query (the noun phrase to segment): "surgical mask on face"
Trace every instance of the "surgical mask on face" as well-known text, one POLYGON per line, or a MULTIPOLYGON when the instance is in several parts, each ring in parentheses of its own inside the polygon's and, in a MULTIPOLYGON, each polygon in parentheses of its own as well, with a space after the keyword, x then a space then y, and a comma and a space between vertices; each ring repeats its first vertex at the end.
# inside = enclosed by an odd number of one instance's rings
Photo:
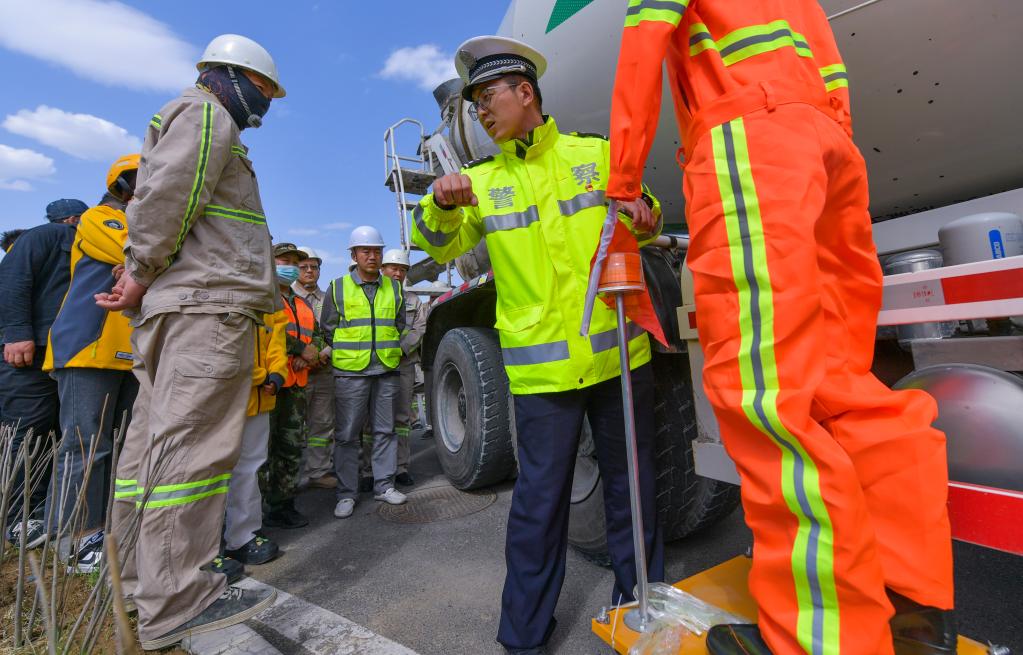
POLYGON ((276 267, 276 273, 279 281, 283 284, 289 285, 298 280, 299 274, 299 268, 295 265, 286 265, 278 264, 276 267))

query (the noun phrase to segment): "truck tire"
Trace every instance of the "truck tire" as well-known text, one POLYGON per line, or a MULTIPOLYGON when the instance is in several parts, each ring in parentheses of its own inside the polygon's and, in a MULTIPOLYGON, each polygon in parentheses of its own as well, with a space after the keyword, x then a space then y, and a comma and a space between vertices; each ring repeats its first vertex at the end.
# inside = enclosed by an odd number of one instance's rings
MULTIPOLYGON (((739 487, 695 474, 692 443, 698 434, 687 357, 678 355, 654 355, 652 362, 655 381, 655 420, 657 427, 657 501, 660 524, 666 542, 680 539, 712 525, 730 514, 739 505, 739 487)), ((581 438, 570 516, 569 543, 583 556, 599 564, 610 565, 606 544, 606 526, 603 502, 603 486, 598 477, 594 484, 589 473, 597 465, 588 427, 581 438), (578 480, 581 471, 584 479, 578 480)))
POLYGON ((438 458, 446 476, 455 487, 462 490, 471 490, 499 482, 507 478, 515 467, 509 418, 510 393, 497 336, 495 330, 479 328, 457 328, 448 331, 440 342, 432 369, 431 410, 438 458))

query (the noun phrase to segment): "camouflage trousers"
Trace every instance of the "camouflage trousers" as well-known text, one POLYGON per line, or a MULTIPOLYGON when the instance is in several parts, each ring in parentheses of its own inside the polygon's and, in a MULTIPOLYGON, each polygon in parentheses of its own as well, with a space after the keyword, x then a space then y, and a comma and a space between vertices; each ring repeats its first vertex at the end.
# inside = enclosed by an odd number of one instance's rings
POLYGON ((302 470, 303 452, 306 444, 305 437, 306 395, 304 388, 296 386, 282 388, 276 396, 276 407, 270 413, 270 435, 267 460, 259 472, 260 488, 264 499, 271 511, 280 509, 295 498, 302 470))

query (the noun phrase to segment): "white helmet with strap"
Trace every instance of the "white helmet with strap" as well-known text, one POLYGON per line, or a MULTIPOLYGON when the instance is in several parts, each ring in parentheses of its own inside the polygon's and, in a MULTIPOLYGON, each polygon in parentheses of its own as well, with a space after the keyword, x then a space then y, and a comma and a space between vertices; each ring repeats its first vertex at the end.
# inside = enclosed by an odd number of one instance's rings
POLYGON ((216 37, 209 43, 197 65, 197 69, 202 71, 214 65, 224 64, 237 66, 254 72, 270 80, 274 85, 275 89, 274 98, 283 98, 286 94, 284 87, 280 83, 276 66, 268 51, 256 42, 246 37, 233 34, 225 34, 216 37))
POLYGON ((298 249, 306 254, 307 258, 312 259, 316 259, 321 265, 324 259, 319 255, 317 251, 310 247, 306 246, 299 246, 298 249))
POLYGON ((408 267, 410 266, 409 254, 403 249, 390 249, 383 254, 382 265, 386 265, 390 264, 401 265, 408 267))

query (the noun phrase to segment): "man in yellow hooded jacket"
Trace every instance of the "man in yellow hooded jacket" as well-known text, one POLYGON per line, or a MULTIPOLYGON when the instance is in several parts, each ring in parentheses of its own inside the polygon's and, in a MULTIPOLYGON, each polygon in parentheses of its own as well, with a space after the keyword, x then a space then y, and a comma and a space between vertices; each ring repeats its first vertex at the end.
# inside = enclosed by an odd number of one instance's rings
POLYGON ((95 305, 94 294, 108 290, 123 269, 127 225, 124 209, 133 196, 140 155, 132 154, 121 157, 109 168, 106 183, 107 191, 100 204, 82 213, 71 251, 71 282, 60 309, 50 329, 43 371, 51 371, 57 383, 60 406, 59 420, 62 439, 57 454, 56 476, 51 482, 44 516, 48 517, 50 534, 55 534, 73 520, 83 528, 76 547, 77 561, 73 566, 80 574, 98 570, 103 554, 103 536, 115 434, 124 434, 139 385, 132 372, 131 326, 120 311, 109 312, 95 305), (85 498, 75 518, 75 506, 81 493, 85 498))

